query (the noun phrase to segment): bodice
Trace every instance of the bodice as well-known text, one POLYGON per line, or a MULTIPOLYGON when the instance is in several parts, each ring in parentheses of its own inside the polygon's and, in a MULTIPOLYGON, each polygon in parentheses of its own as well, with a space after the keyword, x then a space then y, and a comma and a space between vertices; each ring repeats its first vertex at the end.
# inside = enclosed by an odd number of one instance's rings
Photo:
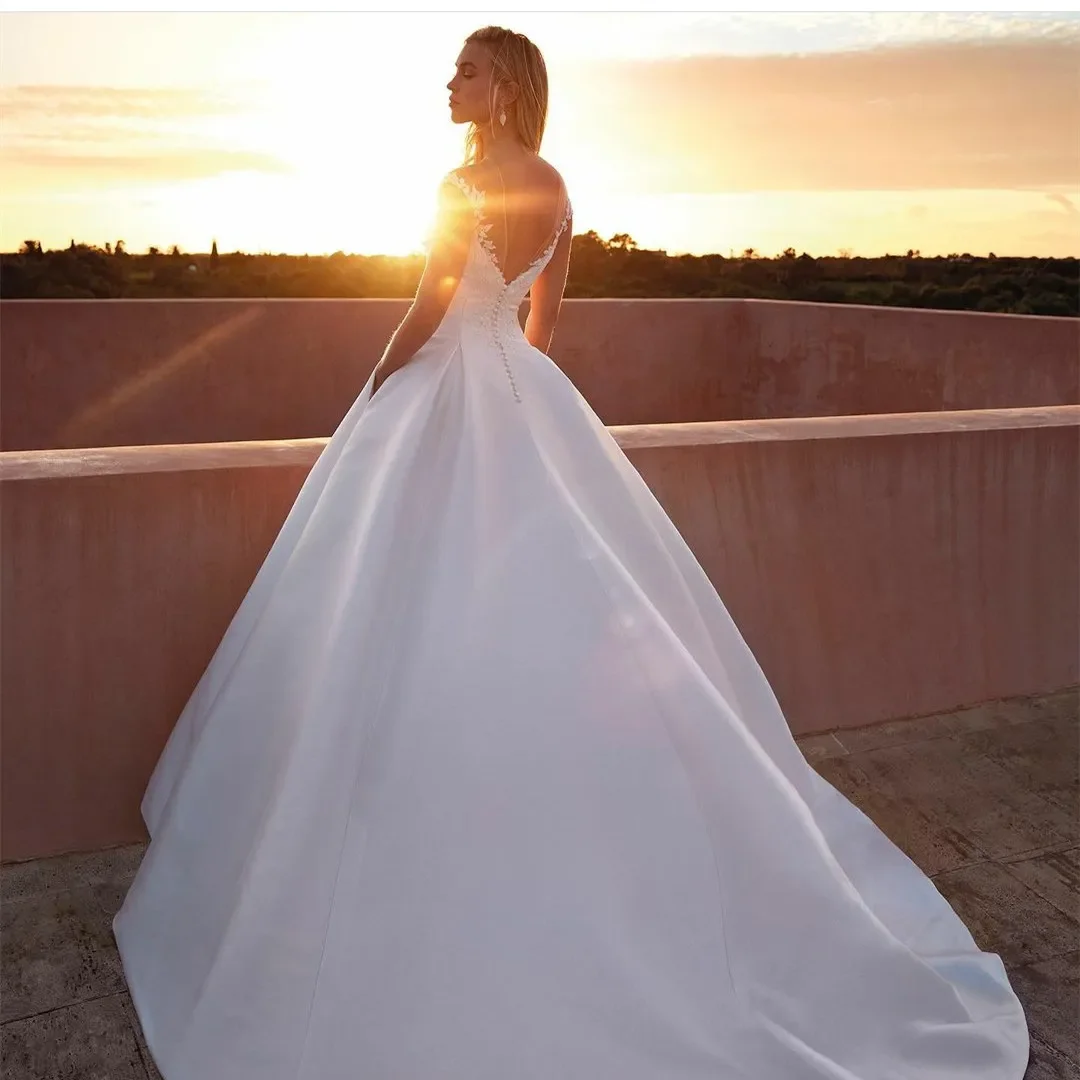
POLYGON ((476 335, 499 351, 516 401, 521 401, 507 349, 525 341, 518 316, 521 304, 550 259, 571 217, 571 207, 568 198, 548 244, 527 266, 510 281, 506 280, 498 263, 495 247, 489 234, 490 223, 484 221, 484 193, 456 172, 449 172, 445 179, 459 188, 473 208, 474 228, 463 271, 450 311, 459 318, 464 332, 476 335))

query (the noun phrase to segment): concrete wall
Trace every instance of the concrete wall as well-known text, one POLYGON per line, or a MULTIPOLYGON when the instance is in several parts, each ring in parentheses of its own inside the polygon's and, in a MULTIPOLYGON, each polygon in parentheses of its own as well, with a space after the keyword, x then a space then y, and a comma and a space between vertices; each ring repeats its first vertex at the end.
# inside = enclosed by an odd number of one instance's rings
MULTIPOLYGON (((702 562, 768 676, 796 733, 825 730, 1071 685, 1078 681, 1080 409, 1063 409, 1032 416, 1005 414, 777 421, 683 429, 633 428, 614 432, 702 562)), ((0 462, 0 482, 3 658, 2 853, 6 860, 97 848, 145 838, 137 805, 168 733, 292 504, 318 446, 295 445, 261 459, 293 462, 275 467, 228 468, 229 448, 186 448, 59 455, 10 455, 0 462)), ((236 460, 259 460, 252 448, 237 448, 236 460)))
MULTIPOLYGON (((607 425, 1067 404, 1080 402, 1080 320, 746 300, 569 300, 565 304, 551 352, 607 425)), ((405 300, 5 301, 0 307, 0 449, 17 449, 296 438, 330 435, 353 400, 408 306, 405 300)))
POLYGON ((986 409, 1080 403, 1080 319, 957 312, 750 300, 747 336, 725 367, 738 386, 741 414, 748 417, 806 416, 986 409))

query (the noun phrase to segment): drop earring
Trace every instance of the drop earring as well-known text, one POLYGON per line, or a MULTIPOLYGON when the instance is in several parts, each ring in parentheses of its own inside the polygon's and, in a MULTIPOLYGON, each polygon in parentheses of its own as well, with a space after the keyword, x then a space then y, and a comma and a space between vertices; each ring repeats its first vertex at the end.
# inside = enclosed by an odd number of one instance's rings
POLYGON ((505 126, 507 117, 506 116, 505 110, 501 110, 499 119, 502 126, 505 126))

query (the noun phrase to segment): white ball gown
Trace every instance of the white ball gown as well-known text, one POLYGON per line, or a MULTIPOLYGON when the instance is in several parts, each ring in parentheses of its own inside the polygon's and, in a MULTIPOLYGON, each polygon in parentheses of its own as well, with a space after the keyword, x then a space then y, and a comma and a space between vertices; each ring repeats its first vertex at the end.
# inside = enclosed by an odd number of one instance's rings
POLYGON ((516 312, 569 222, 569 201, 551 245, 507 284, 483 222, 483 193, 451 173, 476 210, 476 226, 461 281, 437 333, 372 396, 370 378, 314 466, 156 764, 140 808, 152 841, 113 925, 129 987, 150 1050, 165 1080, 1022 1080, 1029 1053, 1025 1016, 998 955, 983 952, 933 883, 867 817, 805 763, 765 677, 700 565, 641 477, 569 379, 522 335, 516 312))

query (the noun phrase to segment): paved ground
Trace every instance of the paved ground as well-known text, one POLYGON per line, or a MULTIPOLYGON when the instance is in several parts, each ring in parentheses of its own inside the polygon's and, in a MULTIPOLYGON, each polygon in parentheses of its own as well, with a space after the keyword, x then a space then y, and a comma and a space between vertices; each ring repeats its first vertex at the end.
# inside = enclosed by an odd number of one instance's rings
MULTIPOLYGON (((863 808, 934 880, 971 929, 981 946, 1001 954, 1027 1010, 1033 1050, 1026 1080, 1080 1080, 1080 955, 1078 775, 1080 736, 1076 690, 1034 699, 1014 700, 938 715, 801 739, 804 754, 825 777, 863 808)), ((97 853, 6 865, 0 872, 2 924, 0 974, 0 1074, 7 1080, 158 1080, 134 1014, 111 933, 111 922, 141 857, 142 844, 97 853)))

